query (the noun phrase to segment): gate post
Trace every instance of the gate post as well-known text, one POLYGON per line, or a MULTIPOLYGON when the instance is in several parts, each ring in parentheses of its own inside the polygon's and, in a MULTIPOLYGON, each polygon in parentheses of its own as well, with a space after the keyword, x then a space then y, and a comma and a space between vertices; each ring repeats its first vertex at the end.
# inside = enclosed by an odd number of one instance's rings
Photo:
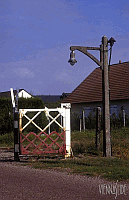
POLYGON ((23 115, 21 110, 19 108, 19 153, 21 156, 21 139, 22 125, 22 117, 23 115))
POLYGON ((19 121, 18 118, 19 120, 19 115, 18 111, 15 111, 14 114, 14 161, 20 161, 19 158, 19 142, 18 131, 19 133, 18 128, 19 121))
POLYGON ((19 158, 19 134, 18 136, 19 130, 19 120, 18 105, 18 93, 17 91, 16 102, 15 101, 14 97, 13 88, 10 88, 12 102, 13 108, 13 113, 14 127, 13 126, 14 134, 14 161, 20 161, 19 158))
POLYGON ((70 112, 71 104, 69 103, 62 103, 61 106, 61 108, 65 108, 65 117, 62 119, 64 119, 63 123, 64 125, 62 126, 65 126, 65 133, 66 131, 65 135, 66 149, 66 153, 65 158, 72 156, 71 155, 71 150, 72 152, 71 147, 71 134, 70 119, 70 112))

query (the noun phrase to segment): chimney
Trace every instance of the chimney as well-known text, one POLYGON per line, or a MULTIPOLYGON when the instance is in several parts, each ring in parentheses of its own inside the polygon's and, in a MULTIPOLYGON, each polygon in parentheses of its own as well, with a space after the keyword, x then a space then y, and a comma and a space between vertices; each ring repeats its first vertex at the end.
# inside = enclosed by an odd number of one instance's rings
POLYGON ((119 60, 119 65, 121 62, 121 60, 119 60))

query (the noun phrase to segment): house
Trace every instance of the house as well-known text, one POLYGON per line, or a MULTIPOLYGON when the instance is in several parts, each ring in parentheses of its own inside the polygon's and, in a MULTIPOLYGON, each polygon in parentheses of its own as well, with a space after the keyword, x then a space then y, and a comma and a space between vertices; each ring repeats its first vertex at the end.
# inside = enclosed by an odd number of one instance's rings
MULTIPOLYGON (((96 109, 96 107, 102 107, 102 70, 98 67, 70 94, 62 101, 65 103, 71 103, 71 112, 80 114, 84 109, 85 112, 85 116, 87 117, 90 113, 94 113, 96 109)), ((110 111, 111 115, 114 113, 118 116, 121 110, 125 110, 126 115, 129 117, 129 62, 123 62, 122 64, 120 60, 119 63, 111 65, 110 68, 109 73, 109 77, 110 97, 110 111)))
MULTIPOLYGON (((25 90, 23 89, 19 89, 18 97, 21 98, 21 97, 25 98, 29 98, 34 97, 32 95, 25 90)), ((9 97, 10 99, 11 95, 10 91, 5 91, 7 92, 0 92, 0 98, 3 97, 9 97)), ((16 96, 17 90, 12 91, 14 92, 14 96, 16 96)))

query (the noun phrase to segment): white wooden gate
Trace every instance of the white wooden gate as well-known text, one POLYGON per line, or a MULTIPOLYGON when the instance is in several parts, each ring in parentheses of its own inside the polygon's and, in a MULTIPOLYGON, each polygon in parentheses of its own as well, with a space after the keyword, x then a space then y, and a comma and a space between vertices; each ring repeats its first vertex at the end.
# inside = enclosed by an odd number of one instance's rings
POLYGON ((60 108, 56 108, 50 109, 46 107, 44 108, 46 109, 19 109, 19 122, 20 142, 20 153, 23 154, 34 154, 32 155, 39 154, 41 155, 53 153, 52 154, 58 153, 61 154, 65 156, 65 158, 71 156, 71 140, 70 119, 70 112, 71 104, 69 103, 62 103, 60 108), (44 112, 48 120, 48 124, 44 127, 40 127, 40 126, 36 124, 35 119, 43 112, 44 112), (54 122, 55 123, 60 127, 60 132, 58 132, 54 131, 50 132, 51 126, 54 122), (38 131, 38 133, 36 130, 36 133, 32 130, 28 133, 25 131, 30 124, 34 125, 38 131), (25 118, 28 120, 26 124, 23 125, 23 119, 25 118), (33 117, 31 119, 28 113, 33 113, 33 117), (52 113, 54 112, 58 113, 53 117, 52 113), (60 117, 60 121, 58 120, 60 117))

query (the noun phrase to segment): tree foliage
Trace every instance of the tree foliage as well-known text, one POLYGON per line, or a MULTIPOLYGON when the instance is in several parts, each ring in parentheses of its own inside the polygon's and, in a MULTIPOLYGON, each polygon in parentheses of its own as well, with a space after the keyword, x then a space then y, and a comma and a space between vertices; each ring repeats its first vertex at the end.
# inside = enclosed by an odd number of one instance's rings
POLYGON ((11 103, 11 99, 9 98, 0 98, 0 135, 10 132, 13 130, 13 112, 11 103))
MULTIPOLYGON (((13 109, 12 105, 11 100, 10 98, 0 98, 0 135, 2 135, 13 131, 13 109)), ((19 98, 18 103, 18 109, 33 108, 35 108, 40 109, 45 107, 45 106, 41 98, 29 98, 27 99, 23 98, 19 98)))

